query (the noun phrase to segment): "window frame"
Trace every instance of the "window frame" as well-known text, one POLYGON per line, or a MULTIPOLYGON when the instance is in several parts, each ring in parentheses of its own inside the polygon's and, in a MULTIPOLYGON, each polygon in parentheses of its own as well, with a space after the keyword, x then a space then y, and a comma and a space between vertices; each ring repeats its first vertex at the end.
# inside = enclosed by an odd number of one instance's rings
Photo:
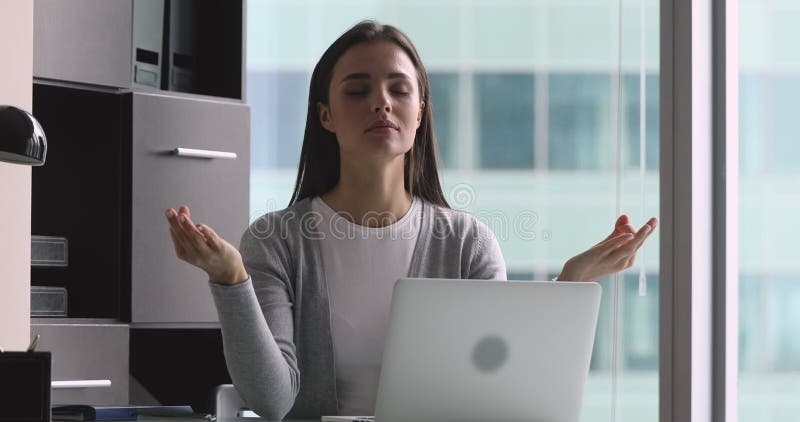
POLYGON ((660 140, 661 231, 660 264, 660 316, 659 413, 660 421, 737 421, 738 415, 738 145, 738 1, 713 0, 675 1, 660 0, 660 140))

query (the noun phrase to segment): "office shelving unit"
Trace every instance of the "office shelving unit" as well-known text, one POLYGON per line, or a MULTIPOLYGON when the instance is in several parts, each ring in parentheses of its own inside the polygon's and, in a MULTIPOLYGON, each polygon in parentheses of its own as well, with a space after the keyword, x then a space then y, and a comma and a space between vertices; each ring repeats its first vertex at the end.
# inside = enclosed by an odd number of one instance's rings
POLYGON ((218 334, 217 319, 204 273, 176 259, 163 210, 188 203, 197 216, 235 244, 248 222, 249 160, 249 108, 244 102, 244 1, 182 0, 36 0, 34 8, 34 113, 45 128, 50 149, 46 165, 33 171, 32 234, 62 236, 69 239, 70 259, 68 268, 32 268, 32 284, 65 287, 69 293, 69 318, 34 318, 31 332, 44 334, 41 346, 53 351, 53 379, 111 379, 111 388, 54 391, 53 402, 84 402, 98 405, 129 403, 129 369, 137 356, 128 352, 136 350, 144 357, 164 328, 218 334), (176 153, 177 148, 200 149, 229 158, 199 158, 176 153))

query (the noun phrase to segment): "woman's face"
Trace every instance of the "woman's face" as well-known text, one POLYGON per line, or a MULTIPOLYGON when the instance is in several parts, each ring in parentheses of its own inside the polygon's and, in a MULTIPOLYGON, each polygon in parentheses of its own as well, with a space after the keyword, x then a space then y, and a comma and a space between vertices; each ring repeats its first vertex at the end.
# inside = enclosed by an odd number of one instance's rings
POLYGON ((324 128, 336 134, 342 158, 356 157, 363 158, 393 159, 406 153, 412 147, 416 131, 420 124, 424 105, 421 101, 415 67, 405 52, 394 43, 381 41, 377 42, 356 44, 344 53, 334 67, 329 90, 329 105, 318 104, 320 119, 324 128))

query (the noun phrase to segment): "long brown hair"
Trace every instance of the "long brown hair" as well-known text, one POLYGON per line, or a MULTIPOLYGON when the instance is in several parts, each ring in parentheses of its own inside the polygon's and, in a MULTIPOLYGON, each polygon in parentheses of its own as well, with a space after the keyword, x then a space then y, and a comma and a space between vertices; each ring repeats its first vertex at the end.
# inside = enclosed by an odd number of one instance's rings
POLYGON ((305 198, 322 195, 330 190, 338 183, 340 176, 340 153, 335 134, 324 129, 320 121, 317 104, 329 104, 329 89, 334 66, 345 52, 356 44, 383 41, 391 42, 403 49, 413 63, 416 70, 421 100, 425 102, 421 123, 417 130, 412 147, 405 155, 404 164, 404 188, 410 193, 434 204, 449 208, 440 184, 437 167, 437 157, 428 74, 415 48, 409 38, 397 28, 372 21, 362 21, 340 36, 324 53, 315 67, 311 79, 310 84, 306 125, 295 188, 289 206, 305 198))

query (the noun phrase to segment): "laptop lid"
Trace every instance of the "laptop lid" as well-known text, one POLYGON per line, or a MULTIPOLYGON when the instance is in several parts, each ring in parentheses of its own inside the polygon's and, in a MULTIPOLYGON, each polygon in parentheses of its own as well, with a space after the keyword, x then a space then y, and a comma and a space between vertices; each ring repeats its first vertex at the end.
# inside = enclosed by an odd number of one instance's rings
POLYGON ((584 387, 588 373, 602 290, 597 283, 512 282, 430 279, 399 279, 395 286, 376 405, 376 421, 381 422, 420 420, 431 421, 526 421, 575 422, 579 420, 584 387))

